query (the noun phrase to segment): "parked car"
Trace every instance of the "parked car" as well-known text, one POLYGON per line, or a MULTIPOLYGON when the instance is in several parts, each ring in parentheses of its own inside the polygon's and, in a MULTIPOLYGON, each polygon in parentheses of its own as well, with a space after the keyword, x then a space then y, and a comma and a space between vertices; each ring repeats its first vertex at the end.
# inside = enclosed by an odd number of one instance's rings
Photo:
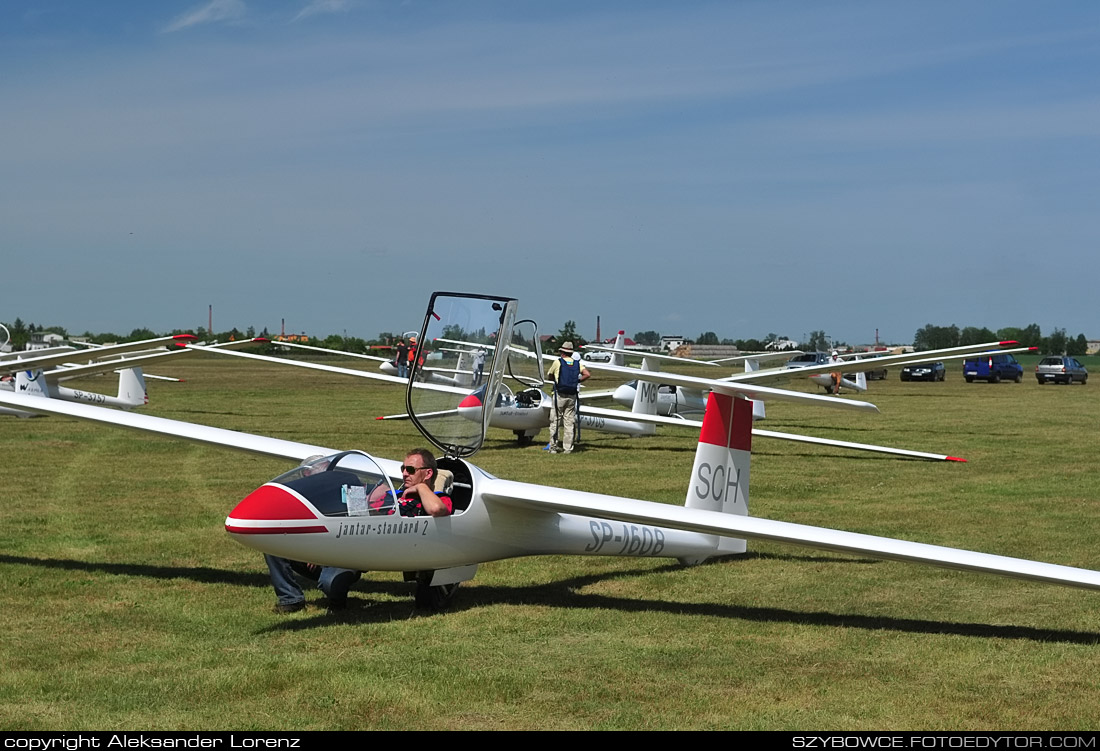
POLYGON ((582 359, 592 362, 610 362, 613 356, 611 352, 596 350, 584 352, 582 359))
POLYGON ((810 352, 797 355, 788 360, 783 367, 787 369, 792 369, 826 364, 830 362, 830 353, 822 351, 810 352))
POLYGON ((860 367, 859 371, 845 372, 844 377, 850 380, 855 380, 855 372, 863 372, 867 380, 885 380, 888 372, 887 368, 883 367, 873 367, 871 364, 875 358, 865 358, 849 359, 845 361, 845 367, 850 368, 859 363, 860 367))
POLYGON ((1018 383, 1022 381, 1023 368, 1011 354, 985 354, 972 358, 965 359, 963 371, 966 382, 970 383, 976 380, 985 380, 992 383, 996 383, 1003 379, 1012 380, 1018 383))
POLYGON ((1043 358, 1036 367, 1036 378, 1040 385, 1052 382, 1070 384, 1078 382, 1083 385, 1087 383, 1088 375, 1087 369, 1075 358, 1066 356, 1049 356, 1043 358))
POLYGON ((902 368, 900 375, 901 381, 944 381, 946 370, 943 362, 929 362, 909 365, 902 368))

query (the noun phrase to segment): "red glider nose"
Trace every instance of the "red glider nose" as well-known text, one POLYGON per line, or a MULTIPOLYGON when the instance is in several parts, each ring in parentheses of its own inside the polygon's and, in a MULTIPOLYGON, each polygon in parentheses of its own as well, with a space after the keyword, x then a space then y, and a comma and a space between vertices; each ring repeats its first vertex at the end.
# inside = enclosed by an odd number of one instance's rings
POLYGON ((325 533, 328 529, 322 524, 310 524, 321 520, 318 514, 295 494, 281 485, 269 483, 252 492, 239 503, 226 520, 226 531, 236 534, 282 534, 325 533))
POLYGON ((468 395, 459 403, 459 408, 474 408, 482 406, 482 402, 477 393, 477 392, 468 395))

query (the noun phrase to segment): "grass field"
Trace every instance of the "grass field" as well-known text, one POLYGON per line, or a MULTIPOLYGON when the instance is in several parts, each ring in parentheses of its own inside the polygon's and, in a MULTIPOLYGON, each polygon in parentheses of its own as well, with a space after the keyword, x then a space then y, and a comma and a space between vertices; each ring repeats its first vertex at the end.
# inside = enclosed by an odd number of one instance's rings
MULTIPOLYGON (((0 578, 0 729, 1097 729, 1100 721, 1100 593, 751 542, 749 555, 690 569, 665 560, 541 557, 485 564, 445 615, 418 615, 398 574, 369 574, 352 590, 352 608, 339 618, 327 615, 312 592, 306 612, 277 617, 262 558, 226 537, 223 518, 240 498, 287 467, 287 463, 51 417, 31 420, 0 417, 0 578)), ((1023 384, 965 384, 955 363, 942 383, 873 382, 868 396, 883 412, 869 416, 780 404, 769 405, 765 427, 963 456, 968 464, 911 461, 761 440, 754 444, 751 508, 754 515, 1100 569, 1100 443, 1096 439, 1099 386, 1038 386, 1027 360, 1023 384)), ((150 382, 150 414, 400 458, 404 449, 423 443, 409 423, 376 422, 374 416, 402 411, 402 395, 391 387, 249 363, 197 359, 171 366, 187 383, 150 382)), ((568 457, 515 446, 510 433, 494 433, 476 462, 497 476, 682 504, 697 436, 684 429, 641 440, 586 432, 586 451, 568 457)), ((109 377, 82 385, 113 392, 109 377)))

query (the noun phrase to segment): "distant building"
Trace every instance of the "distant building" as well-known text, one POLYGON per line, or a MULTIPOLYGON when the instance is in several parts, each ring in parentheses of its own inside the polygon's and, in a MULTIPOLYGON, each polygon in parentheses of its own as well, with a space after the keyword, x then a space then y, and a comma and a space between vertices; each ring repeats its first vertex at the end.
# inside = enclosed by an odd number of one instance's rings
POLYGON ((688 350, 691 357, 709 359, 714 359, 728 357, 735 357, 741 355, 741 350, 734 345, 704 345, 694 344, 692 345, 685 345, 682 349, 688 350))
POLYGON ((674 336, 662 336, 659 346, 659 349, 663 351, 671 352, 683 346, 687 340, 683 335, 676 335, 674 336))
POLYGON ((27 344, 25 349, 28 351, 45 349, 59 345, 65 342, 65 337, 55 333, 49 332, 36 332, 31 335, 31 339, 27 344))

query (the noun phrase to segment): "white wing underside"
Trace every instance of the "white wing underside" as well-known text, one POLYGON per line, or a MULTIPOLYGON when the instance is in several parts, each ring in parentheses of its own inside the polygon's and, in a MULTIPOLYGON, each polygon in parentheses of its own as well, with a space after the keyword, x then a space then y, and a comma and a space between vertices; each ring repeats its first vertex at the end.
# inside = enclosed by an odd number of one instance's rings
POLYGON ((1092 589, 1100 590, 1100 572, 1009 557, 811 526, 596 494, 562 490, 493 478, 483 485, 482 494, 486 501, 561 513, 575 514, 636 524, 645 524, 719 536, 767 540, 884 559, 918 563, 1092 589))
MULTIPOLYGON (((338 449, 273 438, 152 416, 103 408, 80 403, 0 392, 0 404, 13 406, 26 411, 76 418, 209 445, 240 450, 256 454, 299 462, 313 455, 337 453, 338 449)), ((393 462, 394 466, 400 475, 398 462, 393 462)))

